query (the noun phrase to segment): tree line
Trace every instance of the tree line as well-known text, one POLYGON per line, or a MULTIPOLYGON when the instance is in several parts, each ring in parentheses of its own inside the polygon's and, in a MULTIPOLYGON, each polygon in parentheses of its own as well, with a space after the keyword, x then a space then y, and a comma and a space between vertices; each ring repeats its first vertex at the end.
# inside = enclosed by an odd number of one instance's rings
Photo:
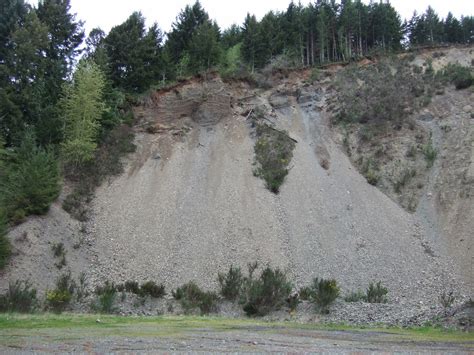
MULTIPOLYGON (((364 3, 359 0, 318 0, 306 6, 291 1, 285 11, 278 12, 270 11, 260 20, 248 13, 243 23, 223 30, 209 16, 199 1, 182 9, 176 18, 169 33, 164 33, 156 23, 147 28, 144 15, 137 11, 107 33, 97 27, 86 36, 83 23, 71 11, 70 0, 42 0, 34 7, 22 0, 2 0, 0 7, 0 238, 5 232, 4 223, 18 223, 28 215, 44 213, 59 193, 61 177, 71 171, 78 171, 95 159, 98 148, 108 139, 115 128, 130 120, 129 108, 134 96, 147 90, 152 86, 159 86, 215 68, 224 75, 235 76, 241 72, 251 73, 279 58, 290 67, 312 66, 337 61, 347 61, 377 51, 395 51, 412 46, 440 43, 472 43, 474 39, 474 17, 468 16, 457 19, 451 14, 441 20, 430 6, 421 16, 415 13, 409 21, 402 22, 400 16, 388 1, 364 3)), ((0 239, 0 260, 4 243, 0 239)))

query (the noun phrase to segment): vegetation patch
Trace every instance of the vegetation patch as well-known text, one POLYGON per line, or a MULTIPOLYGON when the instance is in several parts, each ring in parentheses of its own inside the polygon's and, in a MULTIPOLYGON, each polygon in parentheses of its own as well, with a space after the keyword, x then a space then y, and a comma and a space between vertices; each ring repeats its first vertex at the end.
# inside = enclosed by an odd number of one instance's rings
POLYGON ((115 287, 117 291, 122 292, 129 292, 141 297, 145 297, 148 296, 154 298, 161 298, 166 295, 165 286, 162 284, 158 284, 154 281, 147 281, 141 284, 141 285, 136 281, 129 280, 122 284, 119 284, 115 287))
POLYGON ((38 307, 37 293, 36 289, 32 288, 29 282, 25 281, 18 281, 14 282, 10 282, 9 287, 7 291, 4 295, 0 295, 0 312, 8 312, 29 313, 34 311, 38 307))
MULTIPOLYGON (((419 105, 417 98, 422 96, 425 91, 425 86, 422 76, 412 71, 404 62, 397 60, 382 60, 376 64, 368 65, 364 67, 353 65, 339 72, 336 79, 337 97, 339 108, 335 116, 337 121, 357 123, 379 122, 390 123, 396 126, 400 126, 411 111, 419 105)), ((371 138, 364 134, 363 138, 371 138)))
POLYGON ((200 310, 201 314, 208 314, 217 310, 217 303, 218 297, 216 293, 212 292, 208 292, 202 291, 194 282, 190 282, 178 288, 172 292, 174 299, 178 300, 183 308, 187 313, 197 308, 200 310))
POLYGON ((72 279, 70 270, 69 271, 59 276, 56 282, 56 288, 46 292, 46 302, 47 308, 55 312, 60 313, 66 309, 69 305, 72 300, 74 293, 76 289, 76 282, 72 279))
POLYGON ((427 163, 427 168, 431 168, 434 164, 435 159, 436 160, 438 152, 434 147, 432 143, 432 138, 430 135, 430 138, 426 145, 423 146, 423 152, 425 159, 427 163))
POLYGON ((293 151, 295 147, 295 141, 289 137, 287 133, 276 129, 266 124, 258 124, 256 129, 257 135, 257 140, 254 147, 255 157, 255 163, 257 166, 254 170, 254 175, 263 179, 266 183, 266 187, 273 193, 278 194, 281 186, 289 171, 288 167, 293 155, 293 151))
POLYGON ((53 253, 54 257, 58 259, 58 260, 55 264, 55 266, 59 269, 67 265, 66 256, 66 251, 62 242, 58 243, 53 244, 51 248, 53 253))
POLYGON ((408 169, 408 168, 403 170, 399 178, 394 184, 394 189, 396 193, 400 193, 402 188, 408 184, 410 180, 416 176, 416 169, 408 169))
POLYGON ((240 296, 243 289, 244 282, 245 280, 240 268, 238 267, 230 266, 228 273, 218 273, 218 280, 220 288, 220 292, 221 296, 228 300, 233 301, 237 300, 240 296))
POLYGON ((384 287, 381 283, 381 281, 380 281, 376 283, 370 283, 369 286, 366 291, 366 301, 370 303, 386 303, 387 301, 386 295, 388 294, 388 289, 384 287))
POLYGON ((319 312, 324 314, 329 312, 329 307, 336 299, 339 296, 340 290, 335 279, 324 279, 314 278, 312 283, 310 287, 310 294, 309 301, 314 303, 319 312))
POLYGON ((116 297, 117 290, 113 283, 106 282, 104 285, 96 288, 95 292, 97 296, 97 300, 95 304, 92 305, 92 309, 101 313, 109 314, 115 312, 114 304, 116 297))
POLYGON ((7 236, 7 221, 6 214, 2 208, 0 208, 0 270, 4 268, 7 264, 11 253, 11 246, 10 241, 7 236))
POLYGON ((58 161, 52 149, 47 148, 42 148, 37 146, 35 134, 28 130, 24 135, 20 146, 7 152, 3 150, 3 146, 0 141, 0 168, 4 167, 0 172, 0 208, 5 210, 9 221, 14 224, 21 223, 28 215, 42 215, 48 212, 50 204, 58 197, 60 190, 60 173, 58 161))
POLYGON ((437 73, 437 78, 443 82, 453 84, 457 90, 466 89, 473 85, 474 81, 474 77, 471 69, 467 67, 462 66, 458 64, 448 64, 447 66, 437 73))
POLYGON ((352 302, 357 302, 364 301, 366 300, 366 296, 365 293, 359 290, 355 291, 353 291, 344 297, 344 301, 347 302, 351 303, 352 302))
POLYGON ((272 311, 277 310, 285 305, 291 293, 293 286, 291 282, 287 278, 286 274, 278 268, 274 269, 268 266, 263 270, 258 278, 252 277, 257 267, 257 263, 249 266, 249 276, 245 279, 244 288, 241 301, 245 313, 249 316, 264 316, 272 311))
POLYGON ((95 152, 95 158, 79 166, 67 166, 66 175, 75 187, 73 192, 66 197, 63 203, 63 209, 67 211, 73 217, 80 221, 87 221, 88 217, 88 212, 87 205, 91 200, 96 187, 100 185, 105 179, 119 174, 123 172, 123 164, 122 160, 124 156, 135 151, 136 147, 133 142, 134 138, 134 134, 132 128, 126 124, 122 124, 112 129, 110 132, 106 133, 99 147, 95 152))

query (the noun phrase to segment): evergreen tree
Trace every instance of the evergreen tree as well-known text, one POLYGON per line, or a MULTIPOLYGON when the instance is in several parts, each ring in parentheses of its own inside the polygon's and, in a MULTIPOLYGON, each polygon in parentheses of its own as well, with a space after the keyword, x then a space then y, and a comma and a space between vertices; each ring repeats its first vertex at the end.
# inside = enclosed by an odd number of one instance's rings
POLYGON ((200 26, 209 21, 209 16, 202 7, 199 1, 196 1, 193 6, 187 5, 184 10, 181 11, 172 25, 172 31, 168 34, 167 47, 168 54, 173 62, 178 63, 189 50, 193 36, 200 26))
POLYGON ((63 112, 65 124, 65 140, 62 146, 62 153, 64 161, 69 165, 73 167, 77 167, 93 159, 95 150, 97 146, 97 138, 100 125, 100 119, 105 108, 103 97, 103 90, 105 81, 102 73, 96 64, 84 60, 80 62, 78 67, 74 75, 73 83, 65 87, 65 95, 60 104, 63 112))
POLYGON ((205 70, 209 70, 213 66, 217 65, 220 57, 219 34, 219 29, 216 23, 212 24, 209 22, 205 22, 198 27, 193 36, 190 44, 189 53, 190 58, 189 69, 195 74, 205 70))
POLYGON ((242 31, 241 29, 238 25, 234 24, 232 26, 227 29, 223 31, 221 38, 221 45, 223 50, 228 50, 228 49, 233 47, 242 41, 242 31))
POLYGON ((161 31, 155 23, 147 32, 143 15, 139 12, 135 12, 123 23, 113 28, 104 41, 109 61, 110 71, 110 77, 115 86, 123 89, 129 91, 141 92, 145 90, 154 82, 159 80, 159 74, 162 70, 159 59, 159 54, 162 50, 161 43, 163 38, 161 31))
POLYGON ((5 169, 0 176, 0 208, 4 208, 10 221, 14 223, 20 222, 27 216, 31 214, 43 214, 47 212, 51 203, 58 197, 60 190, 59 180, 60 176, 59 171, 59 166, 55 157, 51 151, 38 147, 35 141, 35 137, 33 131, 26 131, 25 135, 20 146, 9 153, 7 156, 3 155, 5 169))
POLYGON ((62 80, 64 80, 70 72, 74 63, 76 57, 81 51, 77 48, 81 45, 84 38, 83 23, 75 19, 76 15, 70 12, 70 0, 44 0, 39 2, 37 11, 39 19, 48 27, 48 35, 50 39, 50 43, 47 52, 47 56, 50 60, 55 65, 51 67, 54 71, 49 73, 50 78, 55 81, 56 86, 60 86, 55 90, 52 88, 53 97, 60 93, 62 80))
POLYGON ((463 41, 462 28, 461 23, 455 18, 451 12, 449 12, 444 22, 444 41, 445 41, 449 43, 460 43, 463 41))
POLYGON ((255 66, 259 64, 260 46, 260 41, 258 27, 258 23, 255 16, 248 13, 244 22, 242 30, 243 41, 241 51, 243 59, 249 64, 252 72, 255 70, 255 66))
POLYGON ((426 23, 427 32, 428 36, 427 42, 430 42, 431 44, 438 43, 442 43, 443 33, 443 25, 439 18, 437 14, 430 5, 426 10, 424 19, 426 23))
POLYGON ((28 126, 36 127, 38 132, 48 128, 52 128, 51 132, 42 137, 46 141, 46 137, 58 133, 49 124, 55 119, 47 117, 50 100, 46 88, 48 79, 47 72, 49 59, 44 54, 48 47, 49 43, 47 27, 39 21, 35 11, 31 10, 26 14, 22 26, 18 25, 10 35, 10 41, 12 49, 7 52, 4 67, 6 78, 6 82, 0 90, 1 114, 0 126, 9 146, 19 142, 23 134, 24 129, 28 126))
POLYGON ((465 43, 470 43, 468 44, 474 43, 474 17, 472 16, 463 16, 462 18, 461 16, 462 35, 462 42, 465 43))

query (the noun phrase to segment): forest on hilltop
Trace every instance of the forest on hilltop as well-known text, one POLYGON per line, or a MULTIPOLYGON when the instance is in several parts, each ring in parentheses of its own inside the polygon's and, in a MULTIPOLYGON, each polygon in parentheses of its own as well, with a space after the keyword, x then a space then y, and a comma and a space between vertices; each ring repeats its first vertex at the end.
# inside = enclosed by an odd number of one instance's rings
POLYGON ((474 42, 474 19, 471 15, 456 19, 451 13, 442 20, 430 6, 423 15, 414 14, 410 20, 402 22, 400 16, 389 2, 335 1, 319 0, 306 6, 292 2, 284 12, 269 12, 259 21, 249 13, 242 24, 221 30, 198 1, 180 11, 169 33, 164 33, 156 23, 147 29, 143 13, 135 12, 123 23, 113 27, 108 34, 98 28, 85 35, 82 21, 71 12, 70 0, 43 0, 35 8, 22 0, 4 0, 0 6, 0 267, 4 267, 10 253, 9 241, 6 237, 7 227, 21 222, 29 215, 46 213, 50 205, 59 195, 63 178, 76 182, 88 182, 69 203, 73 205, 80 199, 90 195, 105 176, 121 172, 120 155, 133 150, 131 124, 133 119, 131 111, 136 95, 212 69, 217 69, 224 78, 249 78, 257 70, 269 64, 293 68, 319 65, 331 62, 345 62, 375 53, 387 53, 420 46, 444 43, 469 44, 474 42))

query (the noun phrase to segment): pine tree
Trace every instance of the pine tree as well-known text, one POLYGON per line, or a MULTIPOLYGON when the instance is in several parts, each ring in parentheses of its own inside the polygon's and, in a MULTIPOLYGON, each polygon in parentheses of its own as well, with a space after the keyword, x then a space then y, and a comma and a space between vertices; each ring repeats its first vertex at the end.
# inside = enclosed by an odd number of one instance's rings
POLYGON ((143 16, 140 12, 135 12, 123 23, 113 28, 105 39, 104 43, 109 61, 110 73, 110 78, 116 87, 122 88, 127 91, 140 92, 144 91, 154 82, 159 81, 159 77, 162 70, 160 56, 162 49, 161 45, 163 36, 156 23, 147 31, 145 25, 145 20, 143 16))
POLYGON ((209 16, 202 7, 199 1, 196 1, 193 6, 187 5, 184 10, 181 11, 172 25, 172 30, 168 35, 168 39, 166 44, 167 48, 166 49, 171 60, 177 64, 190 49, 192 39, 195 33, 200 26, 209 21, 209 16))
POLYGON ((37 146, 34 133, 28 129, 23 137, 21 145, 2 157, 5 168, 0 177, 0 208, 4 208, 7 214, 8 219, 14 223, 20 222, 27 216, 31 214, 43 214, 47 212, 51 203, 58 197, 60 189, 59 180, 60 176, 58 163, 53 153, 48 149, 44 149, 37 146))
POLYGON ((190 59, 189 68, 191 72, 195 74, 209 69, 217 64, 220 57, 219 34, 219 29, 216 23, 212 24, 209 22, 205 22, 197 28, 192 38, 189 50, 190 59))
POLYGON ((460 43, 463 41, 462 37, 462 27, 460 21, 455 18, 451 12, 449 12, 444 22, 444 41, 448 42, 449 43, 460 43))
POLYGON ((258 62, 259 48, 260 44, 259 40, 258 25, 255 15, 251 15, 248 13, 244 22, 242 30, 243 41, 241 51, 243 59, 249 64, 252 72, 254 71, 258 62))

